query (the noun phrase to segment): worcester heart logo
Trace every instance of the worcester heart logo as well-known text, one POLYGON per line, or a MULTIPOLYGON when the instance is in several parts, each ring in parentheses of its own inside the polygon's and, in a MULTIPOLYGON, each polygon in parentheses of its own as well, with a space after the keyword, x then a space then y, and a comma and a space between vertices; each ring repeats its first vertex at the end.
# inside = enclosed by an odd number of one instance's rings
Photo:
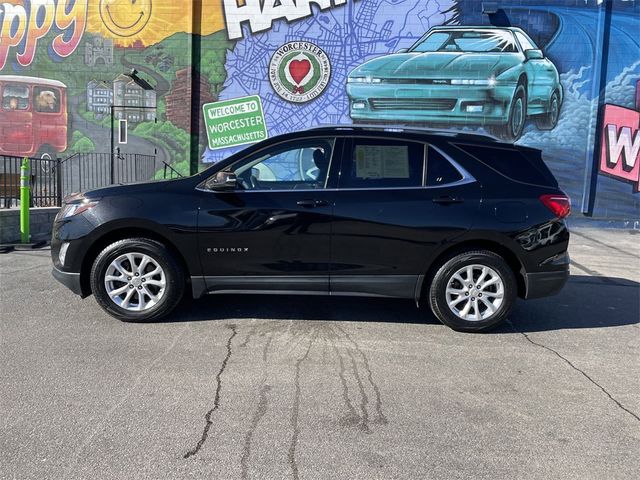
POLYGON ((269 66, 269 79, 273 89, 280 97, 291 102, 300 103, 311 101, 320 95, 328 85, 330 79, 331 69, 329 58, 323 50, 312 43, 301 41, 294 41, 283 45, 277 49, 271 59, 269 66))

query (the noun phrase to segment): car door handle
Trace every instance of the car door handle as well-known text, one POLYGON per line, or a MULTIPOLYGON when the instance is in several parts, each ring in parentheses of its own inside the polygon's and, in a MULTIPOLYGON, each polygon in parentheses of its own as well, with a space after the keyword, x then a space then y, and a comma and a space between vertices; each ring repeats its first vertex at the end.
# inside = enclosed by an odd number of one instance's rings
POLYGON ((431 200, 435 203, 446 205, 456 203, 463 203, 464 199, 458 197, 446 196, 439 196, 441 197, 436 197, 431 200))
POLYGON ((306 199, 305 200, 301 200, 297 202, 297 205, 302 207, 309 208, 313 208, 317 207, 326 206, 328 205, 328 202, 324 200, 306 199))

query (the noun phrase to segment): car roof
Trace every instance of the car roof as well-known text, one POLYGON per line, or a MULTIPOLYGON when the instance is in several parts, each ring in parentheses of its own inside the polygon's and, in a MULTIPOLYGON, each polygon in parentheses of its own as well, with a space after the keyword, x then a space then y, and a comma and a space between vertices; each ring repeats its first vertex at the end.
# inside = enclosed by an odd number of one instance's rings
POLYGON ((59 87, 66 88, 66 85, 60 81, 36 77, 13 75, 0 75, 0 82, 25 83, 42 85, 59 87))
POLYGON ((488 25, 466 26, 460 26, 448 25, 446 26, 434 26, 429 30, 496 30, 521 31, 521 29, 517 27, 509 27, 488 25))
POLYGON ((408 136, 426 141, 431 141, 435 139, 444 139, 446 138, 469 141, 474 141, 484 143, 491 143, 500 142, 500 140, 490 135, 484 134, 453 130, 441 130, 425 128, 409 125, 354 125, 344 124, 342 125, 323 125, 310 128, 301 132, 296 132, 292 135, 298 135, 304 132, 322 133, 335 135, 346 134, 350 136, 367 136, 372 134, 379 136, 382 134, 387 137, 405 138, 408 136))

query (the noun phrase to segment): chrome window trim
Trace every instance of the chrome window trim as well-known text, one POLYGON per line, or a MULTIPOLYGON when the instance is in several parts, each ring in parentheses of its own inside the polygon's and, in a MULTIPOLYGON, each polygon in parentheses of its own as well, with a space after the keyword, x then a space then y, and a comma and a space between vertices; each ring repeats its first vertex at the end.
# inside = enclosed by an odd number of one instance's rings
MULTIPOLYGON (((208 179, 198 185, 195 190, 213 193, 265 193, 269 192, 276 193, 321 192, 360 191, 399 190, 408 190, 431 189, 445 188, 459 186, 478 182, 475 178, 455 160, 441 149, 430 143, 417 140, 407 140, 407 142, 420 143, 424 144, 423 171, 423 184, 420 186, 398 187, 373 187, 351 188, 326 188, 328 182, 335 151, 335 141, 332 150, 328 172, 324 188, 308 189, 286 189, 246 190, 242 189, 217 191, 204 188, 200 188, 208 179), (450 162, 462 177, 461 179, 447 184, 426 186, 426 177, 428 165, 428 148, 432 148, 442 155, 446 160, 450 162)), ((379 137, 369 136, 356 137, 359 138, 368 138, 379 139, 379 137)), ((264 148, 269 148, 287 142, 287 140, 264 148)), ((337 141, 338 138, 346 138, 341 136, 328 136, 337 141)), ((328 138, 326 137, 309 137, 302 140, 318 138, 328 138)), ((257 153, 265 149, 260 149, 257 153)))
MULTIPOLYGON (((467 184, 471 183, 476 182, 476 179, 465 169, 456 161, 449 155, 441 149, 431 144, 432 145, 427 145, 432 148, 444 157, 448 161, 450 162, 462 177, 460 180, 453 182, 441 185, 435 186, 425 186, 425 188, 433 188, 455 186, 467 184)), ((428 163, 427 166, 428 169, 428 163)))

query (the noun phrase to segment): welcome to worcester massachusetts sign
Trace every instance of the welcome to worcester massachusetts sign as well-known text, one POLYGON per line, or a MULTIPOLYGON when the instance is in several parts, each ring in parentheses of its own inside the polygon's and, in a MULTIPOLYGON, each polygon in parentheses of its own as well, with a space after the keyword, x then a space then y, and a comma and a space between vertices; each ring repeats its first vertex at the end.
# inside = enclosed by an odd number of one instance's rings
POLYGON ((211 150, 257 142, 267 138, 267 132, 261 100, 259 96, 255 95, 205 104, 203 110, 209 146, 211 150))

